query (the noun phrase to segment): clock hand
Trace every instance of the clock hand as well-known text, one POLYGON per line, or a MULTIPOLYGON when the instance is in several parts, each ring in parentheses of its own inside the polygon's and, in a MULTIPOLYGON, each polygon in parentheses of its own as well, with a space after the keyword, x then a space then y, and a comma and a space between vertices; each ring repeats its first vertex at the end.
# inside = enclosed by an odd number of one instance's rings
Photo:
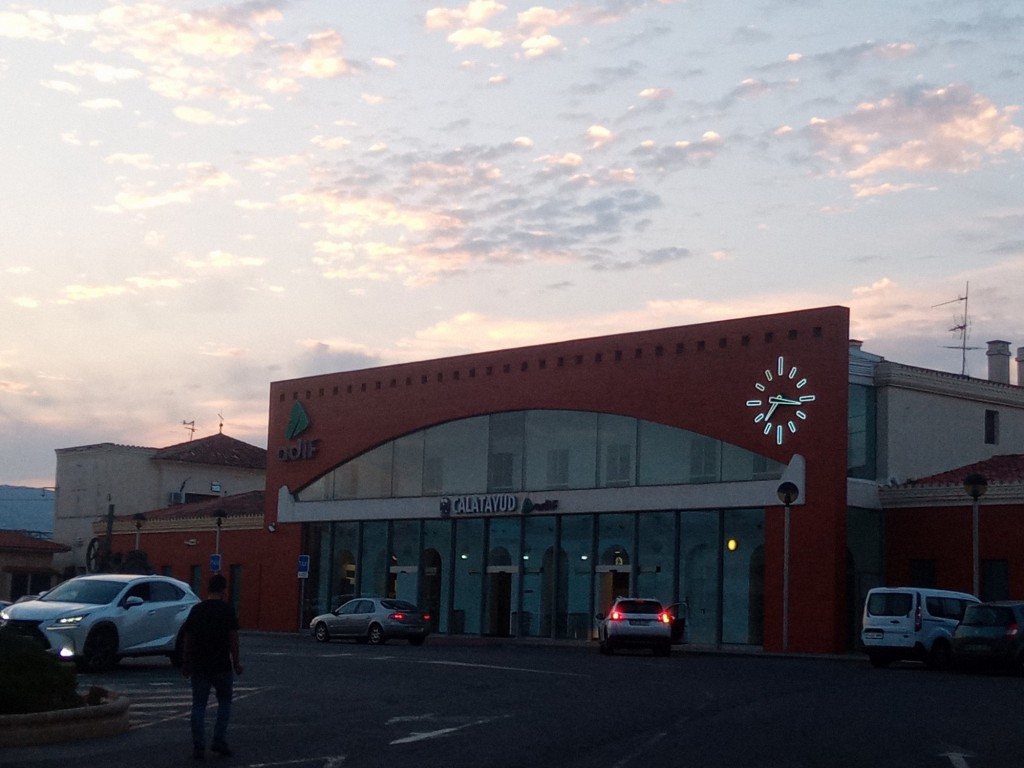
POLYGON ((801 401, 795 400, 782 396, 772 396, 768 398, 768 402, 774 405, 802 405, 801 401))
POLYGON ((769 398, 769 402, 771 403, 771 406, 765 415, 764 421, 768 422, 776 408, 778 407, 779 403, 775 402, 775 398, 769 398))

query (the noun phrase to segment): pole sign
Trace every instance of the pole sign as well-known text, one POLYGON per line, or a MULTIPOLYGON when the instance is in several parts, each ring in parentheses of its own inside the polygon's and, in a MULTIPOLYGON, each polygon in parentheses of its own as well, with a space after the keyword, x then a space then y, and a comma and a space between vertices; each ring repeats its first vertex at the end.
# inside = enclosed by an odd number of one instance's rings
POLYGON ((298 556, 298 579, 305 579, 309 577, 310 561, 310 556, 307 554, 303 554, 298 556))
POLYGON ((210 571, 213 573, 219 573, 221 569, 221 554, 217 553, 210 556, 210 571))

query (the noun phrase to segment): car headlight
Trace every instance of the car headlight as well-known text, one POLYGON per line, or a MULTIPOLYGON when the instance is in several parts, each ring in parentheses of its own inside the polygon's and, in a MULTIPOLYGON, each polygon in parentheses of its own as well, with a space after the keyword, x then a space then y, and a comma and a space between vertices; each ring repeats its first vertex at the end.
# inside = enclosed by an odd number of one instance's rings
POLYGON ((50 623, 51 628, 60 629, 68 629, 77 627, 89 614, 77 614, 77 615, 61 617, 50 623))

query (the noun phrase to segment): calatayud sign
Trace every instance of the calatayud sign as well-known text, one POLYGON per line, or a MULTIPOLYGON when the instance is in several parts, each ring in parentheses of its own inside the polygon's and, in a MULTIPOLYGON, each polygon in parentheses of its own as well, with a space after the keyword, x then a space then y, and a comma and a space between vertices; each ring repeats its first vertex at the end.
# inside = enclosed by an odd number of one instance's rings
POLYGON ((452 497, 445 497, 440 500, 440 510, 442 517, 460 516, 507 515, 520 513, 527 514, 536 511, 554 511, 558 509, 558 500, 546 499, 542 502, 534 502, 528 497, 523 499, 521 505, 518 497, 513 494, 491 494, 487 495, 452 497))
POLYGON ((294 401, 285 431, 285 440, 297 440, 290 445, 284 446, 277 450, 277 458, 282 461, 296 461, 314 459, 317 453, 319 440, 313 439, 303 439, 299 437, 310 427, 311 423, 309 416, 299 401, 294 401))
POLYGON ((514 494, 491 494, 493 495, 450 497, 445 497, 440 500, 440 512, 443 517, 467 515, 514 514, 519 510, 519 500, 514 494))

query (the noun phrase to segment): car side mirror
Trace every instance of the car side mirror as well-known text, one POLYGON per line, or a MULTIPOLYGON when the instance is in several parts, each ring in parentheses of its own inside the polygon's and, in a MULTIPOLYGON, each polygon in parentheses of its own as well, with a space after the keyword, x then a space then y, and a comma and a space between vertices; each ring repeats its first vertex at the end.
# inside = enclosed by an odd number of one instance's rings
POLYGON ((130 596, 126 598, 123 604, 126 609, 141 605, 145 602, 141 597, 137 596, 130 596))

